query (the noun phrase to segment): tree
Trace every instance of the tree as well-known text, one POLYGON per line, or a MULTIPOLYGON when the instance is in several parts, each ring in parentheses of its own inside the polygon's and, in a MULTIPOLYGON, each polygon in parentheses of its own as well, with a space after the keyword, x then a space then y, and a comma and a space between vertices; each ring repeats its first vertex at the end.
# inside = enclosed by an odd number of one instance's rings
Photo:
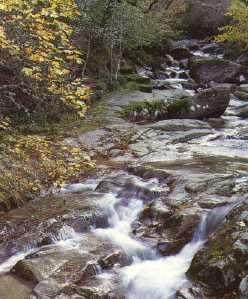
MULTIPOLYGON (((77 111, 82 116, 86 106, 85 104, 89 96, 89 89, 84 85, 81 77, 77 72, 81 67, 83 62, 81 53, 73 43, 72 39, 75 25, 79 16, 79 10, 74 0, 7 0, 0 3, 0 28, 1 60, 2 64, 7 64, 12 69, 14 68, 18 83, 18 88, 30 98, 29 102, 20 97, 12 98, 11 104, 17 107, 23 107, 22 112, 29 114, 36 113, 41 110, 45 113, 51 113, 56 105, 77 111)), ((10 85, 5 87, 10 90, 10 85)), ((6 101, 11 99, 6 96, 6 101)))
POLYGON ((162 12, 155 11, 151 8, 159 1, 142 1, 138 0, 134 1, 128 0, 81 0, 79 4, 81 11, 80 29, 79 34, 81 38, 81 44, 83 48, 83 52, 87 53, 83 70, 86 71, 88 64, 91 65, 95 57, 102 57, 108 67, 110 75, 110 82, 117 80, 121 61, 123 54, 134 49, 145 47, 153 43, 159 43, 164 36, 170 30, 162 12))
POLYGON ((241 47, 242 49, 247 50, 248 48, 248 2, 247 0, 243 0, 235 3, 237 5, 233 5, 230 9, 228 13, 232 20, 230 24, 221 28, 220 29, 220 34, 215 38, 219 42, 225 42, 225 41, 238 43, 241 47))

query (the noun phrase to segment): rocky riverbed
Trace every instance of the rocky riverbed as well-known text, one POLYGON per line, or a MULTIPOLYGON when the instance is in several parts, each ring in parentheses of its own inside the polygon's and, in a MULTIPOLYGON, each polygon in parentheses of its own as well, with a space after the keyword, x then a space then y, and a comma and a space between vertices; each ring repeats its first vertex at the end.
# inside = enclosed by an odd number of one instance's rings
POLYGON ((76 138, 67 138, 64 144, 82 144, 99 162, 97 173, 82 181, 66 185, 63 189, 53 191, 19 209, 1 214, 0 229, 0 298, 7 299, 142 299, 170 299, 213 298, 243 299, 248 297, 248 184, 248 124, 247 120, 248 102, 248 81, 247 70, 241 63, 223 60, 223 48, 217 45, 194 40, 173 43, 170 53, 165 56, 163 65, 156 69, 145 66, 137 68, 137 74, 128 75, 125 79, 138 81, 141 87, 139 91, 113 94, 104 100, 104 109, 101 113, 101 117, 89 115, 90 123, 96 118, 100 125, 98 129, 84 133, 76 138))

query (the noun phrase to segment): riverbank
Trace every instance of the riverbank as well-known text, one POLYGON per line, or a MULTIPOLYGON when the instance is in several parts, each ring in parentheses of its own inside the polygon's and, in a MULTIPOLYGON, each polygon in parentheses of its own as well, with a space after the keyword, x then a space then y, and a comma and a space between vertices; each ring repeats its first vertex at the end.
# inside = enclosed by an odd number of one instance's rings
MULTIPOLYGON (((183 57, 176 58, 166 55, 164 66, 155 72, 147 67, 138 70, 138 76, 149 82, 150 89, 112 94, 95 106, 86 119, 93 127, 83 130, 68 131, 61 141, 65 146, 82 149, 96 162, 96 170, 85 178, 77 178, 41 198, 29 202, 21 208, 2 214, 0 224, 2 233, 1 237, 0 294, 6 299, 46 298, 55 299, 96 298, 128 299, 209 298, 246 298, 247 265, 243 261, 247 260, 247 170, 247 106, 245 73, 241 73, 235 62, 228 62, 228 72, 224 72, 224 66, 215 59, 223 61, 221 49, 218 45, 207 45, 197 41, 188 41, 198 45, 198 49, 183 46, 183 57), (172 118, 160 120, 157 116, 161 105, 146 112, 144 102, 152 106, 158 101, 167 103, 167 108, 181 98, 190 102, 195 109, 180 110, 180 119, 174 109, 172 118), (216 113, 217 102, 210 101, 220 83, 228 92, 225 113, 220 117, 190 118, 189 113, 201 111, 204 105, 207 113, 216 113), (140 114, 138 121, 122 113, 125 107, 134 107, 133 103, 140 114), (196 102, 203 91, 210 90, 208 102, 196 102), (192 81, 192 63, 196 58, 202 69, 193 68, 197 78, 192 81), (216 68, 224 73, 216 77, 216 68), (149 111, 154 112, 152 122, 149 117, 149 111), (234 70, 231 77, 230 66, 234 70), (11 291, 5 286, 12 286, 11 291)), ((180 45, 174 53, 178 56, 180 45)))

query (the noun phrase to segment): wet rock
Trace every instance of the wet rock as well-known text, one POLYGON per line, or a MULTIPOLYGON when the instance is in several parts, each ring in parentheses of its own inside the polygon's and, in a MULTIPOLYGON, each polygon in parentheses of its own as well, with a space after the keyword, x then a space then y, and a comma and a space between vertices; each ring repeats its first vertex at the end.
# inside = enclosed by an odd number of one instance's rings
POLYGON ((240 100, 244 101, 248 101, 248 93, 246 92, 240 91, 236 91, 235 93, 234 91, 234 96, 238 98, 240 100))
POLYGON ((205 209, 212 209, 221 206, 223 206, 229 203, 230 199, 227 197, 211 195, 207 196, 209 195, 205 196, 203 195, 199 201, 198 202, 199 206, 205 209))
POLYGON ((220 55, 224 53, 224 47, 219 45, 220 44, 215 43, 211 43, 209 44, 208 44, 202 47, 201 50, 203 53, 207 53, 213 55, 220 55))
POLYGON ((207 122, 202 121, 198 120, 184 119, 179 119, 175 120, 165 120, 157 122, 148 126, 151 128, 155 130, 170 131, 186 131, 194 129, 211 129, 211 128, 207 122))
POLYGON ((235 83, 242 67, 239 64, 231 62, 227 60, 220 59, 214 58, 202 58, 200 59, 192 59, 190 65, 190 76, 198 83, 209 83, 212 81, 220 83, 235 83))
POLYGON ((3 299, 27 299, 31 293, 32 289, 32 285, 28 285, 14 276, 9 274, 7 275, 1 275, 0 278, 0 298, 3 299))
POLYGON ((244 92, 248 93, 248 84, 241 84, 238 89, 239 90, 243 92, 244 92))
POLYGON ((235 115, 241 117, 245 118, 248 117, 248 104, 244 104, 246 105, 243 105, 234 109, 234 111, 235 115))
POLYGON ((192 280, 203 284, 214 294, 217 292, 221 298, 225 294, 230 295, 230 298, 237 298, 236 295, 239 290, 240 283, 247 273, 248 268, 247 267, 248 247, 247 240, 247 229, 245 224, 244 226, 240 220, 241 215, 247 208, 247 202, 239 205, 229 214, 225 223, 212 237, 205 248, 202 249, 194 258, 188 273, 192 280))
POLYGON ((151 183, 146 183, 141 179, 137 177, 132 177, 124 175, 125 176, 121 175, 111 179, 107 179, 100 182, 96 189, 99 192, 107 193, 108 192, 113 192, 117 193, 117 196, 124 199, 131 198, 135 197, 145 201, 150 201, 156 198, 167 192, 166 188, 165 191, 159 187, 151 183))
POLYGON ((77 245, 75 249, 70 249, 70 243, 66 246, 53 246, 51 250, 45 248, 32 255, 28 258, 29 264, 32 263, 32 275, 37 274, 37 271, 44 273, 44 268, 47 269, 48 261, 52 257, 57 260, 56 269, 50 267, 51 271, 42 278, 33 290, 33 294, 39 298, 53 299, 61 293, 69 294, 65 290, 71 289, 75 285, 84 285, 91 279, 95 280, 95 276, 99 273, 100 266, 97 261, 105 261, 103 265, 111 267, 111 262, 117 261, 121 266, 125 256, 119 249, 108 242, 100 238, 93 234, 84 234, 77 241, 77 245), (103 258, 103 253, 107 255, 103 258), (115 255, 118 251, 119 255, 115 255))
POLYGON ((184 39, 182 40, 175 40, 177 41, 171 40, 169 43, 169 45, 171 49, 176 48, 180 48, 182 47, 187 48, 192 51, 198 50, 201 45, 202 42, 200 40, 194 39, 184 39))
POLYGON ((238 63, 244 66, 248 66, 248 54, 246 53, 241 54, 238 58, 237 61, 237 63, 238 63))
POLYGON ((13 273, 19 277, 28 281, 35 283, 37 283, 48 278, 66 262, 70 259, 79 257, 78 251, 70 251, 64 252, 64 250, 58 247, 51 247, 51 250, 44 250, 31 255, 25 259, 18 262, 11 271, 13 273))
POLYGON ((232 179, 227 179, 224 177, 219 176, 221 177, 215 177, 215 179, 204 178, 194 182, 190 182, 185 185, 185 190, 188 192, 193 193, 197 193, 204 192, 208 194, 216 194, 220 196, 230 196, 234 193, 235 181, 232 179))
POLYGON ((200 86, 200 85, 192 80, 189 82, 183 82, 181 83, 183 88, 187 90, 192 90, 197 91, 197 90, 200 86))
POLYGON ((127 81, 132 81, 137 83, 140 84, 148 85, 151 81, 149 77, 143 76, 136 74, 131 74, 133 75, 129 75, 125 77, 127 81))
POLYGON ((177 60, 181 60, 189 58, 193 55, 188 48, 184 47, 173 47, 175 48, 171 49, 170 53, 173 58, 177 60))
POLYGON ((187 282, 185 286, 179 290, 177 291, 176 295, 176 299, 203 299, 206 297, 204 297, 200 288, 191 284, 190 282, 187 282))
POLYGON ((131 166, 127 168, 128 172, 140 177, 147 180, 147 179, 151 179, 153 178, 163 182, 163 181, 167 181, 168 178, 170 178, 170 174, 164 170, 160 169, 153 168, 148 166, 131 166))
POLYGON ((242 296, 243 296, 245 297, 243 298, 248 297, 248 274, 247 276, 243 278, 239 286, 239 289, 242 296))
POLYGON ((56 297, 60 292, 63 288, 63 285, 59 284, 53 279, 46 279, 48 280, 44 280, 41 282, 33 289, 32 294, 30 297, 32 299, 51 299, 56 298, 56 297))
POLYGON ((75 288, 77 293, 85 298, 104 299, 124 299, 124 292, 121 285, 119 276, 115 274, 110 274, 102 275, 98 276, 93 279, 89 280, 86 282, 84 282, 83 286, 79 286, 75 288))
POLYGON ((120 251, 116 251, 108 255, 101 258, 98 262, 100 266, 104 269, 111 269, 116 265, 127 265, 129 262, 129 260, 127 256, 123 254, 124 253, 120 251))
POLYGON ((224 113, 229 104, 230 96, 229 89, 221 87, 214 87, 216 88, 207 89, 194 96, 190 97, 182 98, 170 101, 158 100, 139 102, 131 104, 123 108, 122 113, 123 117, 128 118, 133 121, 150 120, 177 119, 201 119, 219 117, 224 113))
POLYGON ((140 86, 138 87, 141 92, 148 93, 152 93, 153 87, 152 85, 148 85, 147 83, 147 85, 143 84, 142 85, 138 85, 140 86))
POLYGON ((174 59, 171 55, 167 54, 165 57, 165 61, 168 66, 178 66, 179 63, 175 60, 174 59))
POLYGON ((114 158, 118 157, 119 156, 123 156, 125 152, 123 150, 117 149, 112 149, 109 153, 110 156, 114 158))
POLYGON ((160 80, 155 80, 151 83, 153 83, 153 89, 163 90, 170 89, 171 87, 170 83, 163 79, 158 79, 160 80))

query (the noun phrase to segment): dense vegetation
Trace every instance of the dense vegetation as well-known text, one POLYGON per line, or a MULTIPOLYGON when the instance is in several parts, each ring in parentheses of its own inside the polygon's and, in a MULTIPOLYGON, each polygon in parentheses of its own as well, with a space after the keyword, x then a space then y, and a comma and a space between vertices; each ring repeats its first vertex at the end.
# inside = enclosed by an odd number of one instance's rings
POLYGON ((246 0, 243 0, 239 1, 235 1, 231 7, 228 13, 228 16, 231 17, 231 23, 225 26, 220 29, 221 33, 216 37, 217 41, 221 42, 225 42, 225 41, 237 43, 242 49, 247 50, 248 48, 248 1, 246 0))
MULTIPOLYGON (((187 24, 183 24, 184 15, 187 11, 186 1, 182 0, 37 0, 7 0, 0 2, 0 148, 0 170, 3 174, 0 180, 0 205, 5 209, 18 205, 21 201, 31 197, 45 187, 60 185, 94 164, 86 153, 79 147, 64 145, 63 141, 65 128, 71 121, 79 120, 84 116, 94 90, 98 84, 110 88, 116 87, 121 69, 139 63, 165 46, 168 39, 182 33, 187 24)), ((231 23, 222 28, 217 40, 221 42, 228 41, 237 43, 245 50, 248 45, 248 8, 246 0, 236 2, 229 12, 231 23)))

